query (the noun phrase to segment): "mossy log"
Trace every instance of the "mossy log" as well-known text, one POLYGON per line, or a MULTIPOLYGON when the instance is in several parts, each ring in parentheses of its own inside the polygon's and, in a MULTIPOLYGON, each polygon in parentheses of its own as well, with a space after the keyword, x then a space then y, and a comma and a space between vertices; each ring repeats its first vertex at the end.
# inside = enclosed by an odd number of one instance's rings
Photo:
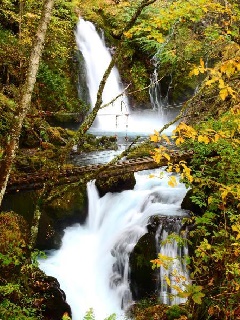
MULTIPOLYGON (((99 179, 97 180, 105 179, 108 177, 123 175, 132 172, 134 172, 166 166, 168 162, 164 157, 158 164, 150 157, 142 157, 140 158, 121 160, 111 165, 105 164, 96 164, 84 166, 74 166, 67 168, 54 171, 43 171, 41 170, 35 173, 24 173, 20 175, 12 175, 8 183, 7 192, 17 192, 21 190, 29 190, 40 189, 47 183, 54 186, 72 183, 82 180, 89 181, 93 179, 99 179)), ((176 162, 181 160, 185 160, 191 157, 191 152, 180 153, 177 150, 169 152, 171 157, 170 162, 176 162)))

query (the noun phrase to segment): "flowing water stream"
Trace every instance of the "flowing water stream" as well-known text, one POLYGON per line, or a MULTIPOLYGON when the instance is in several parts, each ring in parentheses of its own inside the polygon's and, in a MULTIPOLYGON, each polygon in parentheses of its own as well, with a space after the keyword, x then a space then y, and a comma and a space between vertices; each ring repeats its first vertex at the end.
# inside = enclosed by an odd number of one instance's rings
MULTIPOLYGON (((134 190, 129 190, 118 193, 108 193, 100 199, 94 180, 87 184, 88 192, 89 206, 88 219, 84 225, 77 224, 66 228, 60 249, 49 252, 47 260, 40 260, 40 268, 48 275, 56 277, 65 293, 73 313, 73 320, 80 320, 90 308, 93 308, 97 320, 101 320, 113 313, 117 314, 119 318, 124 317, 124 312, 133 302, 129 282, 129 256, 138 241, 147 231, 149 217, 156 215, 174 217, 183 217, 187 213, 179 207, 186 192, 185 186, 180 183, 174 188, 168 187, 168 173, 160 174, 161 169, 157 169, 153 178, 149 177, 150 171, 135 172, 136 182, 134 190)), ((168 245, 164 250, 174 258, 179 254, 175 247, 168 245)), ((179 264, 174 268, 178 268, 179 273, 185 273, 184 267, 179 264)), ((168 232, 166 228, 163 228, 164 232, 168 232)), ((166 303, 166 297, 162 300, 166 303)), ((166 292, 162 293, 166 296, 166 292)))

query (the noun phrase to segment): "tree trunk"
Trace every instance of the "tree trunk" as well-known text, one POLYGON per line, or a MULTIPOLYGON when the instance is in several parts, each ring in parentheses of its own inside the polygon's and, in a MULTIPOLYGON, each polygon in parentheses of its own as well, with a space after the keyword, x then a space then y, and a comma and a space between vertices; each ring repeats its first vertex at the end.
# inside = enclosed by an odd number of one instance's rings
POLYGON ((30 108, 31 98, 35 83, 37 74, 46 34, 47 28, 51 17, 52 9, 54 4, 54 0, 45 0, 43 7, 42 14, 39 23, 35 41, 30 55, 29 64, 27 72, 26 79, 20 91, 20 97, 15 118, 13 121, 8 137, 8 141, 5 149, 4 156, 1 162, 0 171, 0 207, 5 193, 13 162, 14 161, 19 144, 19 138, 21 133, 23 122, 30 108))

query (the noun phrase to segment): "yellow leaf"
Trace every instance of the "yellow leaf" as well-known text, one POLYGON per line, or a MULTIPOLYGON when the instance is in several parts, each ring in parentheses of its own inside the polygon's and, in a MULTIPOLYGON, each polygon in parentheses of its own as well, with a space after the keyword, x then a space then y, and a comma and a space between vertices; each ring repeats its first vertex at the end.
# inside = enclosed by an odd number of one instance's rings
POLYGON ((155 130, 154 131, 154 135, 151 135, 150 138, 152 142, 159 142, 161 139, 160 135, 159 137, 159 132, 155 130))
POLYGON ((204 67, 204 62, 202 58, 200 58, 200 63, 201 67, 205 68, 204 67))
POLYGON ((169 277, 165 276, 166 283, 167 283, 169 287, 171 285, 171 281, 170 281, 169 277))
POLYGON ((235 73, 235 67, 232 62, 230 63, 229 64, 228 62, 227 67, 225 72, 228 78, 235 73))
POLYGON ((227 88, 223 88, 225 89, 221 89, 219 93, 220 96, 223 101, 225 100, 228 95, 228 91, 227 88))
POLYGON ((212 77, 212 79, 211 79, 207 81, 206 80, 206 85, 209 85, 207 86, 212 85, 210 84, 217 82, 215 81, 219 81, 219 78, 217 77, 212 77))
POLYGON ((227 64, 225 63, 223 63, 220 68, 221 72, 224 73, 225 73, 227 68, 227 64))
POLYGON ((219 79, 219 88, 221 89, 225 88, 225 84, 223 80, 224 79, 219 79))
POLYGON ((179 145, 184 142, 184 139, 182 137, 178 137, 175 142, 176 145, 179 145))
POLYGON ((170 161, 170 157, 167 153, 163 153, 162 156, 163 156, 169 161, 170 161))
POLYGON ((178 174, 180 172, 180 168, 179 165, 177 165, 175 166, 175 170, 178 174))
POLYGON ((162 138, 169 144, 170 144, 170 140, 169 140, 168 136, 167 136, 163 134, 162 133, 162 138))
POLYGON ((177 185, 176 177, 175 176, 171 176, 169 179, 168 184, 169 186, 174 187, 177 185))
POLYGON ((236 62, 235 67, 236 65, 237 70, 240 71, 240 62, 236 62))
POLYGON ((155 135, 151 135, 150 138, 151 142, 158 142, 158 137, 155 135))
POLYGON ((220 189, 224 191, 221 192, 221 195, 222 201, 226 202, 225 201, 229 191, 225 189, 220 189))
POLYGON ((211 204, 213 200, 213 197, 210 196, 208 199, 208 204, 211 204))
POLYGON ((214 141, 216 142, 222 137, 220 135, 216 133, 214 136, 214 141))
POLYGON ((208 144, 210 141, 209 137, 205 135, 199 135, 198 138, 198 142, 202 143, 200 142, 202 142, 206 144, 208 144))
POLYGON ((127 39, 131 39, 132 37, 132 33, 128 31, 126 32, 124 32, 124 34, 127 39))
POLYGON ((235 224, 235 225, 232 226, 232 230, 238 233, 236 239, 236 240, 240 239, 240 226, 235 224))
POLYGON ((161 155, 157 153, 153 156, 153 159, 156 163, 160 163, 161 157, 161 155))
POLYGON ((198 68, 194 68, 189 74, 190 76, 194 75, 198 75, 199 73, 199 69, 198 68))
POLYGON ((227 86, 228 93, 234 98, 236 97, 234 93, 236 92, 231 88, 232 87, 227 86))
MULTIPOLYGON (((175 285, 170 286, 178 292, 178 293, 182 293, 183 291, 180 286, 176 285, 175 285)), ((177 280, 176 282, 178 282, 177 280)), ((179 319, 178 318, 178 320, 179 320, 179 319)))

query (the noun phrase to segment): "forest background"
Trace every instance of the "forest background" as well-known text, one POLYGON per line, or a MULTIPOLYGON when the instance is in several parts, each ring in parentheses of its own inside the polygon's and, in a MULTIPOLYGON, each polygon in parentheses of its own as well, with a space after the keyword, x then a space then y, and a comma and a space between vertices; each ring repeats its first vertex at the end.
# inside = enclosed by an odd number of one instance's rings
MULTIPOLYGON (((170 103, 183 103, 183 108, 178 120, 182 120, 172 138, 178 148, 192 151, 192 158, 185 162, 172 163, 167 150, 162 147, 154 149, 154 158, 158 163, 163 157, 169 160, 169 169, 182 174, 182 179, 192 188, 193 214, 188 223, 195 226, 190 233, 189 242, 193 249, 189 262, 192 271, 193 285, 178 293, 188 298, 187 311, 178 316, 196 319, 238 319, 240 315, 239 299, 240 293, 240 242, 239 200, 240 196, 239 179, 239 117, 240 113, 239 96, 239 71, 240 67, 239 28, 240 9, 238 1, 203 0, 149 1, 89 1, 85 3, 78 1, 58 1, 54 4, 29 109, 24 119, 19 140, 19 149, 11 170, 11 175, 18 175, 25 170, 32 172, 38 168, 44 169, 56 168, 56 145, 59 149, 58 160, 65 147, 74 139, 74 133, 51 125, 52 117, 61 122, 75 114, 82 122, 89 110, 86 91, 79 95, 77 88, 82 73, 82 59, 76 47, 74 33, 79 14, 104 31, 107 44, 118 52, 116 62, 125 85, 131 84, 129 90, 132 107, 140 107, 149 103, 148 90, 150 77, 154 68, 153 57, 158 66, 158 77, 161 81, 162 93, 166 94, 170 87, 170 103), (128 24, 141 5, 145 4, 132 26, 128 24)), ((33 43, 44 4, 34 1, 19 1, 3 0, 0 9, 0 77, 0 106, 1 110, 0 129, 0 147, 1 167, 5 160, 11 130, 18 115, 18 106, 21 96, 33 43)), ((34 306, 34 300, 29 297, 29 288, 22 290, 25 282, 17 276, 27 264, 23 257, 29 255, 18 235, 11 232, 15 221, 12 215, 1 214, 1 254, 2 270, 8 280, 1 276, 1 304, 0 313, 4 319, 11 319, 6 310, 22 314, 22 319, 42 317, 34 306), (15 270, 16 274, 8 279, 9 270, 15 270)), ((167 138, 157 131, 151 138, 153 144, 167 138)), ((162 263, 157 259, 156 266, 162 263)))

